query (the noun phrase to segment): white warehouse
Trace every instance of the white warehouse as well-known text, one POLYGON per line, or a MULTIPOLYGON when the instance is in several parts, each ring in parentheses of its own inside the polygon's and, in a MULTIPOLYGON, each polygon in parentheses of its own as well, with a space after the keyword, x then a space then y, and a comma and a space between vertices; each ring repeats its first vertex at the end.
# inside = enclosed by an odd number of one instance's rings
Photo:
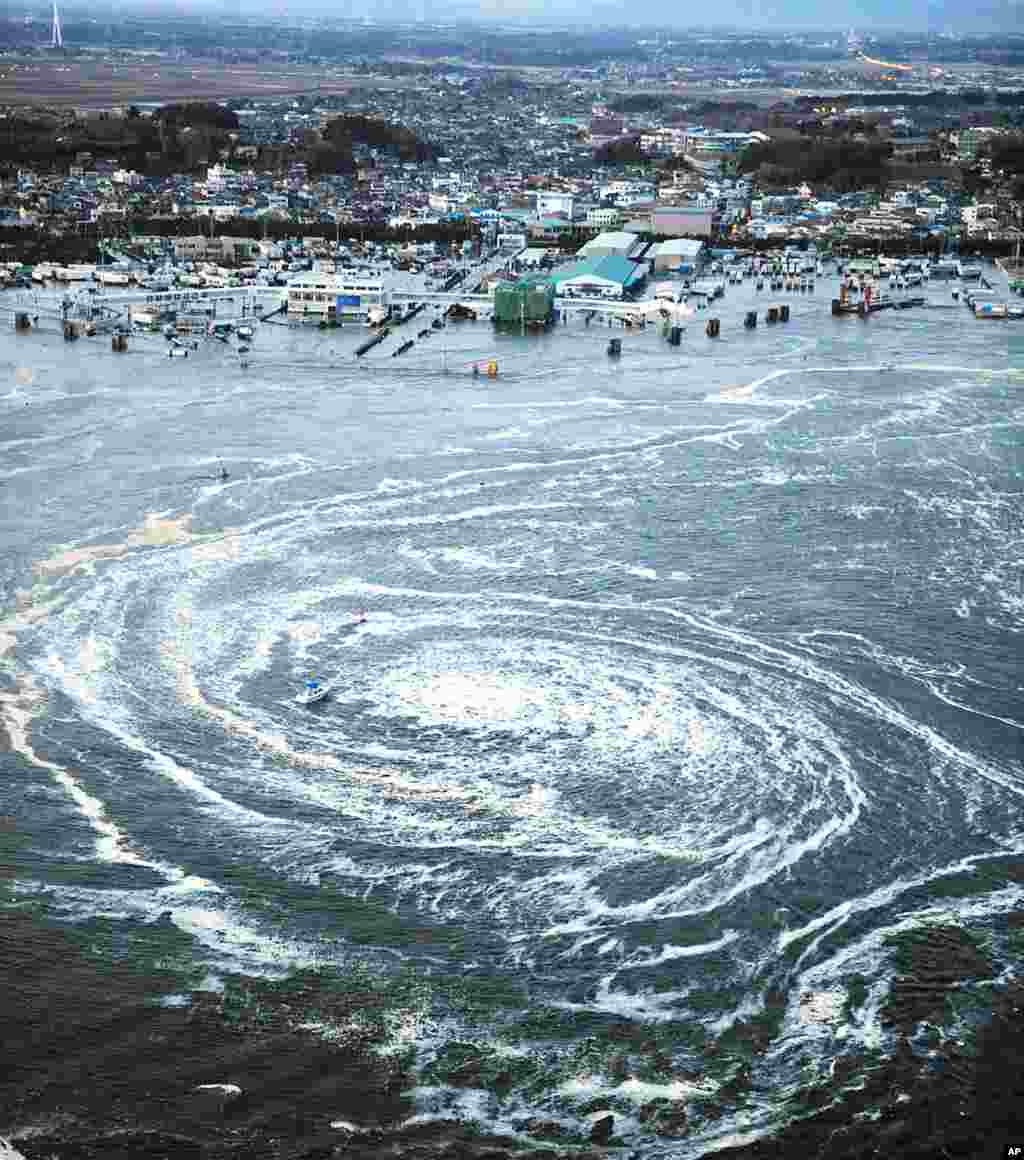
POLYGON ((603 232, 584 245, 579 251, 577 257, 582 260, 614 256, 628 258, 641 244, 637 234, 625 232, 603 232))
POLYGON ((671 239, 661 243, 656 247, 654 255, 654 268, 657 272, 674 270, 683 273, 691 273, 700 261, 704 245, 700 240, 688 239, 671 239))
POLYGON ((371 306, 383 306, 385 297, 382 280, 371 275, 356 272, 336 274, 312 271, 296 276, 288 285, 288 314, 301 316, 305 315, 318 321, 327 320, 361 319, 366 317, 371 306))

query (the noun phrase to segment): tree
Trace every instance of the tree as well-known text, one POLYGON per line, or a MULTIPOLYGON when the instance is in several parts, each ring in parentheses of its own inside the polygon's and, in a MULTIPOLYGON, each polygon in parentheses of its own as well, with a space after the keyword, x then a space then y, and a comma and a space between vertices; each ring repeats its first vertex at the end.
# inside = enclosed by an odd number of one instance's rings
POLYGON ((595 151, 594 158, 595 163, 617 166, 635 164, 646 160, 640 147, 639 135, 617 139, 606 144, 595 151))
POLYGON ((153 114, 153 119, 166 125, 202 127, 214 130, 234 131, 239 129, 240 123, 236 113, 224 106, 213 102, 194 102, 179 104, 170 104, 162 107, 153 114))
POLYGON ((360 144, 396 153, 403 162, 429 162, 438 154, 435 145, 420 141, 412 131, 400 125, 393 125, 385 121, 358 115, 344 115, 330 121, 324 129, 323 138, 337 149, 351 152, 353 144, 360 144))
POLYGON ((990 160, 994 171, 1002 171, 1010 175, 1024 175, 1024 134, 1015 134, 998 137, 986 146, 985 150, 990 160))
POLYGON ((891 147, 888 143, 856 141, 848 137, 837 139, 799 137, 793 140, 775 140, 748 147, 738 159, 738 170, 742 173, 756 172, 764 184, 794 185, 804 182, 842 192, 868 188, 883 188, 888 182, 891 147))

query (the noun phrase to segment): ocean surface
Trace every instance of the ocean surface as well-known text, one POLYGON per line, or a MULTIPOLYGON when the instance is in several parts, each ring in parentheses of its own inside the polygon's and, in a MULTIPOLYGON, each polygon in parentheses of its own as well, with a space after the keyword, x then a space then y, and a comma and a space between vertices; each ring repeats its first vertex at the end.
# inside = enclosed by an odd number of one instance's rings
POLYGON ((595 1099, 617 1111, 616 1133, 652 1154, 694 1157, 785 1122, 800 1079, 855 1043, 884 1050, 888 1034, 877 1017, 891 977, 883 937, 935 914, 983 925, 1021 903, 1020 887, 986 888, 985 865, 1024 848, 1024 322, 976 321, 940 281, 927 288, 931 307, 832 319, 835 279, 819 279, 814 295, 732 287, 714 308, 723 336, 707 339, 700 313, 674 349, 659 334, 569 323, 541 335, 496 334, 489 324, 458 323, 393 359, 394 342, 356 361, 365 332, 262 323, 244 367, 234 347, 207 341, 189 358, 168 358, 163 337, 133 337, 122 355, 103 337, 64 343, 54 322, 0 338, 0 708, 11 745, 0 753, 1 810, 23 835, 15 899, 47 901, 52 920, 129 934, 161 918, 187 937, 211 988, 229 971, 272 976, 313 963, 415 979, 387 1013, 393 1050, 415 1048, 417 1116, 463 1116, 511 1133, 538 1118, 584 1134, 595 1099), (726 1074, 705 1048, 764 1012, 772 997, 779 1025, 739 1112, 699 1118, 680 1141, 652 1137, 638 1110, 652 1099, 710 1101, 726 1074), (444 1083, 439 1065, 455 1043, 510 1061, 502 1092, 444 1083), (608 1027, 643 1020, 662 1049, 661 1070, 615 1069, 608 1027), (328 701, 304 708, 294 698, 310 674, 332 684, 328 701), (788 324, 764 325, 765 305, 789 302, 788 324), (867 995, 844 1014, 850 977, 861 974, 867 995), (473 378, 470 365, 491 356, 499 376, 473 378), (604 353, 611 334, 624 338, 621 360, 604 353), (747 308, 763 314, 756 331, 741 327, 747 308))

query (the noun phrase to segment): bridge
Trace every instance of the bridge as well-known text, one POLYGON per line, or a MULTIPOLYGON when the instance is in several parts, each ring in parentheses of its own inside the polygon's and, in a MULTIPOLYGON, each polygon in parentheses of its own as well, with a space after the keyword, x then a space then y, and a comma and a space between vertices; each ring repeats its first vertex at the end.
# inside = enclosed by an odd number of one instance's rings
MULTIPOLYGON (((233 312, 247 317, 275 313, 287 304, 287 287, 261 285, 217 288, 182 288, 166 291, 152 291, 140 288, 110 292, 79 290, 72 296, 40 302, 34 294, 31 305, 27 300, 15 307, 52 317, 73 317, 103 320, 112 325, 127 315, 130 320, 131 307, 165 310, 202 310, 215 314, 219 305, 240 304, 233 312)), ((384 291, 384 305, 422 304, 445 307, 461 304, 483 313, 493 311, 494 299, 490 295, 471 292, 390 289, 384 291)), ((623 299, 569 297, 558 295, 554 301, 555 316, 581 313, 611 319, 640 318, 644 305, 623 299)))

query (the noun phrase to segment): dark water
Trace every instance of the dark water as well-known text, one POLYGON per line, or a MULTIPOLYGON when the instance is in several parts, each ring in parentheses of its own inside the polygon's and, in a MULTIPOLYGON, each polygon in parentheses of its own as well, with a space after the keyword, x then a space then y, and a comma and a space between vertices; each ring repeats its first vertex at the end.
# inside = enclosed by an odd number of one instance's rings
POLYGON ((625 337, 621 362, 605 358, 607 328, 567 326, 540 337, 496 336, 484 324, 450 328, 400 359, 351 356, 362 335, 263 325, 246 369, 218 342, 185 360, 167 360, 162 339, 134 339, 126 356, 99 339, 64 344, 54 330, 0 338, 2 690, 12 749, 0 754, 4 810, 25 834, 18 895, 49 898, 52 914, 79 924, 101 915, 129 925, 168 912, 211 970, 274 973, 312 962, 412 968, 423 987, 391 1013, 395 1045, 416 1044, 423 1069, 452 1040, 482 1043, 513 1060, 543 1057, 546 1080, 496 1095, 423 1081, 416 1098, 421 1115, 458 1113, 510 1130, 532 1115, 578 1127, 586 1099, 609 1096, 626 1137, 644 1138, 629 1110, 654 1097, 712 1096, 711 1074, 691 1090, 670 1075, 614 1077, 588 1036, 620 1015, 667 1027, 674 1065, 702 1071, 700 1042, 759 1012, 769 991, 786 995, 786 1011, 744 1113, 701 1124, 667 1152, 692 1157, 730 1133, 758 1132, 783 1117, 800 1056, 826 1062, 852 1040, 882 1047, 883 936, 935 912, 983 923, 1019 904, 1019 888, 985 885, 988 860, 1024 848, 1022 656, 1024 536, 1020 323, 977 322, 936 283, 933 309, 835 321, 822 282, 817 296, 790 295, 791 323, 743 332, 743 311, 768 299, 731 287, 717 343, 694 321, 677 351, 651 331, 625 337), (868 978, 868 1001, 851 1023, 839 1011, 854 971, 868 978), (332 683, 330 700, 305 709, 293 697, 309 673, 332 683), (522 1001, 495 998, 513 986, 549 1021, 524 1032, 522 1001), (496 356, 499 378, 473 380, 470 359, 496 356), (807 991, 819 995, 821 1020, 800 1013, 807 991))

